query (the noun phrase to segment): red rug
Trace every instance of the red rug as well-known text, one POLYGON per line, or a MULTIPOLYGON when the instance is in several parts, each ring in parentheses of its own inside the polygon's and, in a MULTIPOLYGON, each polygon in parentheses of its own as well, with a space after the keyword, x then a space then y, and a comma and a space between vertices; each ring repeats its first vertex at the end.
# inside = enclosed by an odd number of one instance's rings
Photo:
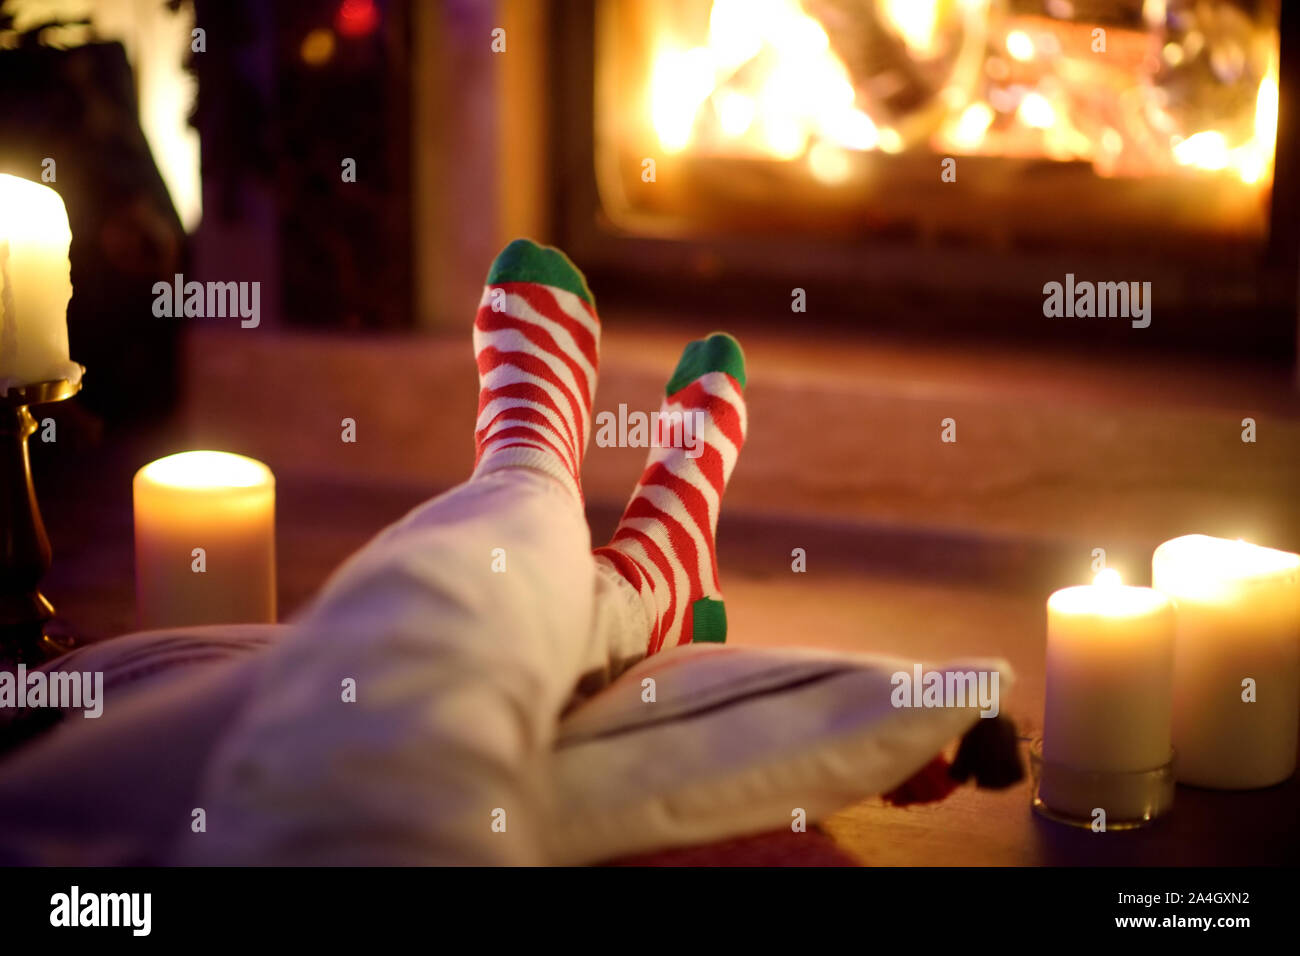
POLYGON ((814 828, 805 833, 796 833, 787 829, 695 847, 666 850, 654 853, 621 858, 610 862, 610 866, 695 866, 699 867, 858 866, 858 862, 841 850, 827 834, 814 828))

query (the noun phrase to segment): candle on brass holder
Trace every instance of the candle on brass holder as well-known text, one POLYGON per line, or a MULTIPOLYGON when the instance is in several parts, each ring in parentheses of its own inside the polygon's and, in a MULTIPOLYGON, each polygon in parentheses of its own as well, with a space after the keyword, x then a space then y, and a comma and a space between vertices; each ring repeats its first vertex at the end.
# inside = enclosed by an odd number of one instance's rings
POLYGON ((37 427, 29 407, 68 399, 80 390, 80 381, 58 379, 10 387, 0 398, 0 664, 40 664, 68 650, 67 642, 46 634, 46 626, 55 613, 52 604, 39 592, 39 583, 51 564, 51 549, 40 513, 31 474, 27 440, 37 427))

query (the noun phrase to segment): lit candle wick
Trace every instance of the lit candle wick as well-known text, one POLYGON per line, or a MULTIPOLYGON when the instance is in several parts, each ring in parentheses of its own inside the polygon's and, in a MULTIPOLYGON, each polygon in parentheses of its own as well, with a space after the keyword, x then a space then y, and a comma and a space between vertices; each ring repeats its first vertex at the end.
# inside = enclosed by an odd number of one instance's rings
POLYGON ((1106 568, 1098 572, 1094 579, 1093 585, 1097 586, 1110 587, 1118 586, 1122 583, 1120 574, 1116 569, 1106 568))

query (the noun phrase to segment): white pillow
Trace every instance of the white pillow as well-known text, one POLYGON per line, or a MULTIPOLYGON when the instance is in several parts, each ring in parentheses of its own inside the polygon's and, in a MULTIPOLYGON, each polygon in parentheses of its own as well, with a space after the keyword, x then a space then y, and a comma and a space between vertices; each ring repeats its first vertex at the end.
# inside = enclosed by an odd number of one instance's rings
MULTIPOLYGON (((644 660, 564 719, 553 759, 554 788, 547 841, 551 861, 560 864, 590 863, 664 848, 700 844, 791 825, 802 808, 809 824, 863 798, 889 791, 907 780, 980 719, 979 707, 894 706, 897 672, 914 676, 914 662, 893 657, 692 644, 644 660)), ((1002 659, 976 659, 923 668, 944 673, 985 672, 1003 694, 1013 681, 1009 664, 1002 659)))

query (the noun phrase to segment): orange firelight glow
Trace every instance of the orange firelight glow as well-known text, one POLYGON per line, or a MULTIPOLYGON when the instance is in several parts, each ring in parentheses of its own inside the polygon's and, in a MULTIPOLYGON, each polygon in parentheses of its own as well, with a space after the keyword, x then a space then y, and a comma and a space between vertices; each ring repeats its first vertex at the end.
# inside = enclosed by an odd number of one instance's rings
MULTIPOLYGON (((1140 175, 1190 169, 1235 176, 1247 184, 1271 182, 1277 122, 1278 84, 1275 55, 1257 86, 1253 128, 1224 121, 1221 128, 1181 129, 1181 118, 1165 112, 1164 101, 1153 93, 1144 112, 1134 105, 1151 83, 1115 57, 1099 58, 1066 49, 1069 35, 1044 18, 1008 17, 1000 5, 984 0, 869 0, 874 28, 914 63, 938 65, 974 36, 984 61, 979 70, 937 75, 927 119, 912 123, 881 106, 880 74, 854 75, 807 0, 715 0, 694 45, 679 33, 654 37, 648 90, 648 125, 666 153, 745 157, 788 162, 803 160, 814 179, 830 186, 851 180, 855 153, 870 151, 894 153, 924 145, 941 154, 1032 156, 1092 163, 1098 175, 1140 175)), ((1189 41, 1157 41, 1146 61, 1131 53, 1123 62, 1181 64, 1198 54, 1189 41)), ((1126 50, 1138 50, 1149 40, 1139 31, 1129 31, 1126 50)))

